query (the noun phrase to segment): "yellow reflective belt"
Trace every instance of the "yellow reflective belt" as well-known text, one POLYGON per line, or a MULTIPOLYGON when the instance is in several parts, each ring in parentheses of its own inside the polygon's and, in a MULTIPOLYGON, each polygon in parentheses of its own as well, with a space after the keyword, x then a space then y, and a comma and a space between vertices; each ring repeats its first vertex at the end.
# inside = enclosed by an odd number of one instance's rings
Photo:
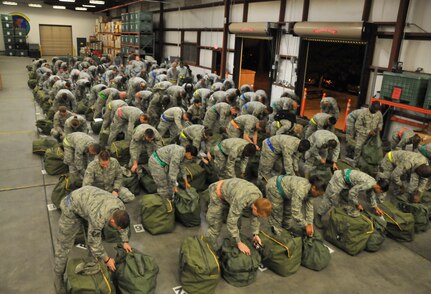
POLYGON ((185 139, 187 139, 187 136, 183 133, 185 132, 181 131, 180 134, 181 137, 185 139))
POLYGON ((280 121, 278 121, 277 120, 276 125, 278 129, 282 126, 281 125, 280 121))
POLYGON ((317 125, 316 120, 315 122, 314 118, 312 118, 311 121, 314 125, 317 125))
POLYGON ((389 152, 388 154, 388 158, 390 162, 393 162, 393 159, 392 152, 389 152))
POLYGON ((111 103, 108 103, 108 106, 109 110, 112 110, 112 106, 111 103))
POLYGON ((66 138, 66 136, 63 140, 63 144, 70 147, 70 144, 66 138))

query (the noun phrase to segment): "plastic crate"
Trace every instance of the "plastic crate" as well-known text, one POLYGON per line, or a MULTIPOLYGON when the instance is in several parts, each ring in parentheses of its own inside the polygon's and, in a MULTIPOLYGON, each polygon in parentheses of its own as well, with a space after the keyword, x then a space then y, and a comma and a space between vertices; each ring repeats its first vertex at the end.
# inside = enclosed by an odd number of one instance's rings
POLYGON ((121 15, 121 19, 122 23, 129 21, 128 20, 128 14, 126 13, 122 13, 121 15))
POLYGON ((15 45, 12 41, 12 43, 5 44, 5 50, 11 50, 15 49, 15 45))
POLYGON ((384 72, 383 75, 382 87, 380 92, 383 99, 405 104, 413 106, 422 107, 424 100, 427 88, 428 81, 431 79, 431 75, 422 74, 416 73, 407 73, 409 72, 400 73, 384 72))
POLYGON ((12 44, 12 46, 15 42, 15 38, 12 36, 4 36, 4 41, 5 45, 8 44, 12 44))
POLYGON ((0 17, 1 21, 4 22, 12 22, 13 20, 11 15, 3 14, 1 14, 0 17))
POLYGON ((6 51, 5 49, 5 55, 8 56, 15 56, 15 50, 11 50, 7 49, 6 51))
POLYGON ((26 37, 27 33, 26 29, 19 28, 15 28, 14 31, 15 36, 24 37, 26 37))
POLYGON ((153 45, 153 35, 151 34, 147 34, 149 35, 140 35, 140 40, 139 45, 143 47, 152 47, 153 45))
POLYGON ((26 38, 24 37, 19 37, 15 36, 14 39, 15 44, 25 44, 26 42, 26 38))
POLYGON ((15 50, 15 54, 16 56, 27 57, 28 55, 28 50, 15 50))
POLYGON ((151 22, 147 22, 137 21, 139 22, 130 23, 130 31, 133 32, 152 33, 153 29, 153 23, 151 22))
POLYGON ((14 35, 14 30, 12 29, 8 29, 4 28, 3 31, 3 35, 9 37, 13 37, 14 35))
POLYGON ((423 108, 427 109, 431 109, 431 78, 428 82, 427 87, 427 91, 425 96, 424 105, 423 103, 423 108))
POLYGON ((3 29, 13 29, 14 27, 13 22, 11 21, 2 21, 2 25, 3 29))
POLYGON ((136 21, 152 22, 153 21, 153 17, 151 12, 146 12, 140 11, 142 12, 137 12, 135 17, 136 21))
POLYGON ((122 32, 129 32, 129 23, 122 23, 121 27, 122 25, 122 32))

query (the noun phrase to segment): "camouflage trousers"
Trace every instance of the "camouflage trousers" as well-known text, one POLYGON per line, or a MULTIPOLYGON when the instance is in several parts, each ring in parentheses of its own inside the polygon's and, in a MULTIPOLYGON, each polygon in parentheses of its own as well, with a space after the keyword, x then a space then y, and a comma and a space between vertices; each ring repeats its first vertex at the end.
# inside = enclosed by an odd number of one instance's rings
POLYGON ((57 130, 59 129, 53 128, 52 128, 50 132, 50 135, 59 141, 60 140, 62 140, 64 136, 64 132, 62 131, 57 130))
POLYGON ((213 133, 220 133, 220 129, 222 126, 220 123, 218 114, 212 111, 210 111, 206 113, 203 121, 203 125, 208 129, 213 131, 213 133))
POLYGON ((354 122, 347 120, 346 125, 346 140, 354 140, 355 134, 355 129, 354 122))
POLYGON ((235 164, 232 170, 228 170, 226 169, 226 165, 228 160, 228 156, 227 156, 220 151, 217 145, 213 148, 211 154, 213 157, 213 162, 214 166, 219 178, 222 179, 236 178, 235 168, 235 164))
POLYGON ((396 133, 392 135, 391 142, 390 141, 391 146, 391 150, 396 150, 399 143, 401 141, 400 138, 399 138, 397 133, 396 133))
POLYGON ((304 138, 304 139, 308 139, 313 133, 317 131, 317 125, 313 123, 310 121, 305 131, 304 138))
POLYGON ((300 236, 304 235, 305 231, 305 227, 299 223, 292 217, 291 206, 291 199, 283 198, 279 193, 277 186, 277 177, 273 177, 268 180, 266 187, 266 198, 271 201, 272 205, 272 212, 269 218, 268 217, 268 222, 276 234, 280 234, 283 229, 287 229, 288 230, 296 235, 300 236))
POLYGON ((227 210, 229 206, 227 203, 219 199, 216 193, 216 187, 218 183, 217 182, 210 185, 208 189, 210 201, 208 208, 207 215, 206 213, 206 218, 208 225, 208 229, 205 235, 207 241, 214 249, 217 248, 216 243, 217 245, 217 240, 221 230, 223 223, 223 212, 227 210))
POLYGON ((161 113, 162 115, 163 111, 162 107, 154 106, 152 105, 148 107, 147 112, 150 118, 150 125, 154 126, 152 127, 157 127, 158 123, 159 124, 161 113))
POLYGON ((363 147, 368 138, 368 135, 365 135, 365 136, 358 133, 357 133, 355 138, 356 142, 354 157, 354 161, 357 163, 362 152, 363 147))
POLYGON ((67 165, 69 166, 69 173, 77 173, 78 171, 78 170, 75 165, 75 151, 74 149, 70 147, 64 146, 64 158, 63 162, 67 165))
POLYGON ((122 131, 126 129, 128 123, 127 120, 124 120, 116 116, 115 116, 113 120, 113 123, 111 124, 109 137, 108 139, 107 146, 110 146, 115 140, 118 134, 122 131))
POLYGON ((232 122, 229 122, 227 127, 226 130, 227 134, 229 138, 241 138, 242 136, 242 130, 233 126, 232 122))
POLYGON ((260 179, 264 178, 267 180, 272 177, 276 175, 275 171, 273 169, 275 162, 281 158, 282 157, 281 155, 274 152, 270 149, 267 143, 267 140, 264 140, 262 144, 261 154, 259 163, 258 174, 258 179, 260 179))
POLYGON ((172 194, 172 188, 174 184, 170 182, 168 174, 168 170, 169 166, 164 167, 159 164, 153 155, 152 155, 149 160, 148 164, 149 170, 157 186, 157 192, 160 196, 168 198, 171 198, 172 194))
POLYGON ((166 122, 165 120, 161 119, 157 127, 157 129, 162 137, 164 137, 164 136, 169 129, 170 138, 177 138, 180 133, 180 131, 175 123, 176 122, 166 122))
POLYGON ((120 187, 118 195, 118 198, 123 201, 121 202, 127 203, 133 201, 135 198, 135 196, 128 188, 124 187, 120 187))

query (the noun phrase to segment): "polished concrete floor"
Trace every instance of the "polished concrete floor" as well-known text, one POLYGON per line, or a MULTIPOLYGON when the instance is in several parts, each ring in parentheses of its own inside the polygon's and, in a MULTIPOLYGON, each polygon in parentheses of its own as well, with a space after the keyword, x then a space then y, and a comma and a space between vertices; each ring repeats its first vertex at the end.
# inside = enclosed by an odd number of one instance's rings
MULTIPOLYGON (((38 137, 35 126, 35 120, 41 116, 40 111, 34 104, 32 94, 27 85, 27 75, 25 67, 32 59, 26 58, 0 56, 0 71, 3 81, 3 88, 0 92, 0 238, 0 293, 12 294, 21 293, 36 293, 47 294, 54 293, 53 280, 53 246, 57 233, 58 211, 49 211, 47 205, 51 203, 50 195, 57 178, 42 174, 43 166, 40 157, 31 153, 31 142, 38 137)), ((323 271, 317 272, 301 267, 297 273, 287 278, 280 277, 268 270, 259 272, 256 283, 244 288, 236 288, 221 280, 217 287, 217 293, 360 293, 431 293, 431 231, 416 236, 412 243, 400 243, 387 239, 380 251, 376 253, 363 252, 354 258, 329 244, 333 250, 331 264, 323 271)), ((156 293, 161 294, 174 293, 173 288, 180 285, 178 270, 178 254, 180 245, 184 237, 202 233, 204 228, 186 228, 177 223, 175 231, 165 235, 153 236, 146 232, 140 233, 132 232, 131 245, 136 248, 156 258, 160 268, 156 293)), ((139 203, 142 195, 126 207, 131 212, 133 224, 140 224, 139 203)), ((86 250, 73 248, 72 256, 86 256, 86 250)), ((113 257, 115 244, 105 244, 108 251, 113 257)))

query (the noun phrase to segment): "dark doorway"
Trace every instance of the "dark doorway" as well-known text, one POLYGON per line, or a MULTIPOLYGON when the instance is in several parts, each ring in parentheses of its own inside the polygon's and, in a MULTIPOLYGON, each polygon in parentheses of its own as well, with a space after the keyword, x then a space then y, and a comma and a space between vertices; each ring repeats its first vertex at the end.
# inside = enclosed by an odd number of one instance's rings
POLYGON ((351 102, 350 112, 359 107, 359 98, 363 74, 367 48, 366 43, 358 42, 307 41, 306 44, 304 71, 304 87, 307 88, 307 100, 305 106, 304 116, 310 119, 315 114, 320 112, 320 101, 323 95, 330 97, 334 97, 338 102, 340 109, 340 117, 336 126, 340 129, 344 129, 346 109, 349 98, 351 102))
POLYGON ((221 50, 213 50, 212 60, 212 64, 211 68, 212 72, 219 75, 220 74, 221 62, 221 50))
POLYGON ((77 55, 80 55, 80 51, 83 47, 87 46, 87 42, 86 38, 77 38, 77 55))
POLYGON ((244 84, 249 84, 256 90, 261 89, 269 93, 271 84, 270 78, 271 60, 272 60, 271 53, 271 48, 272 44, 271 40, 261 39, 243 38, 242 50, 241 67, 239 78, 239 87, 244 84))

